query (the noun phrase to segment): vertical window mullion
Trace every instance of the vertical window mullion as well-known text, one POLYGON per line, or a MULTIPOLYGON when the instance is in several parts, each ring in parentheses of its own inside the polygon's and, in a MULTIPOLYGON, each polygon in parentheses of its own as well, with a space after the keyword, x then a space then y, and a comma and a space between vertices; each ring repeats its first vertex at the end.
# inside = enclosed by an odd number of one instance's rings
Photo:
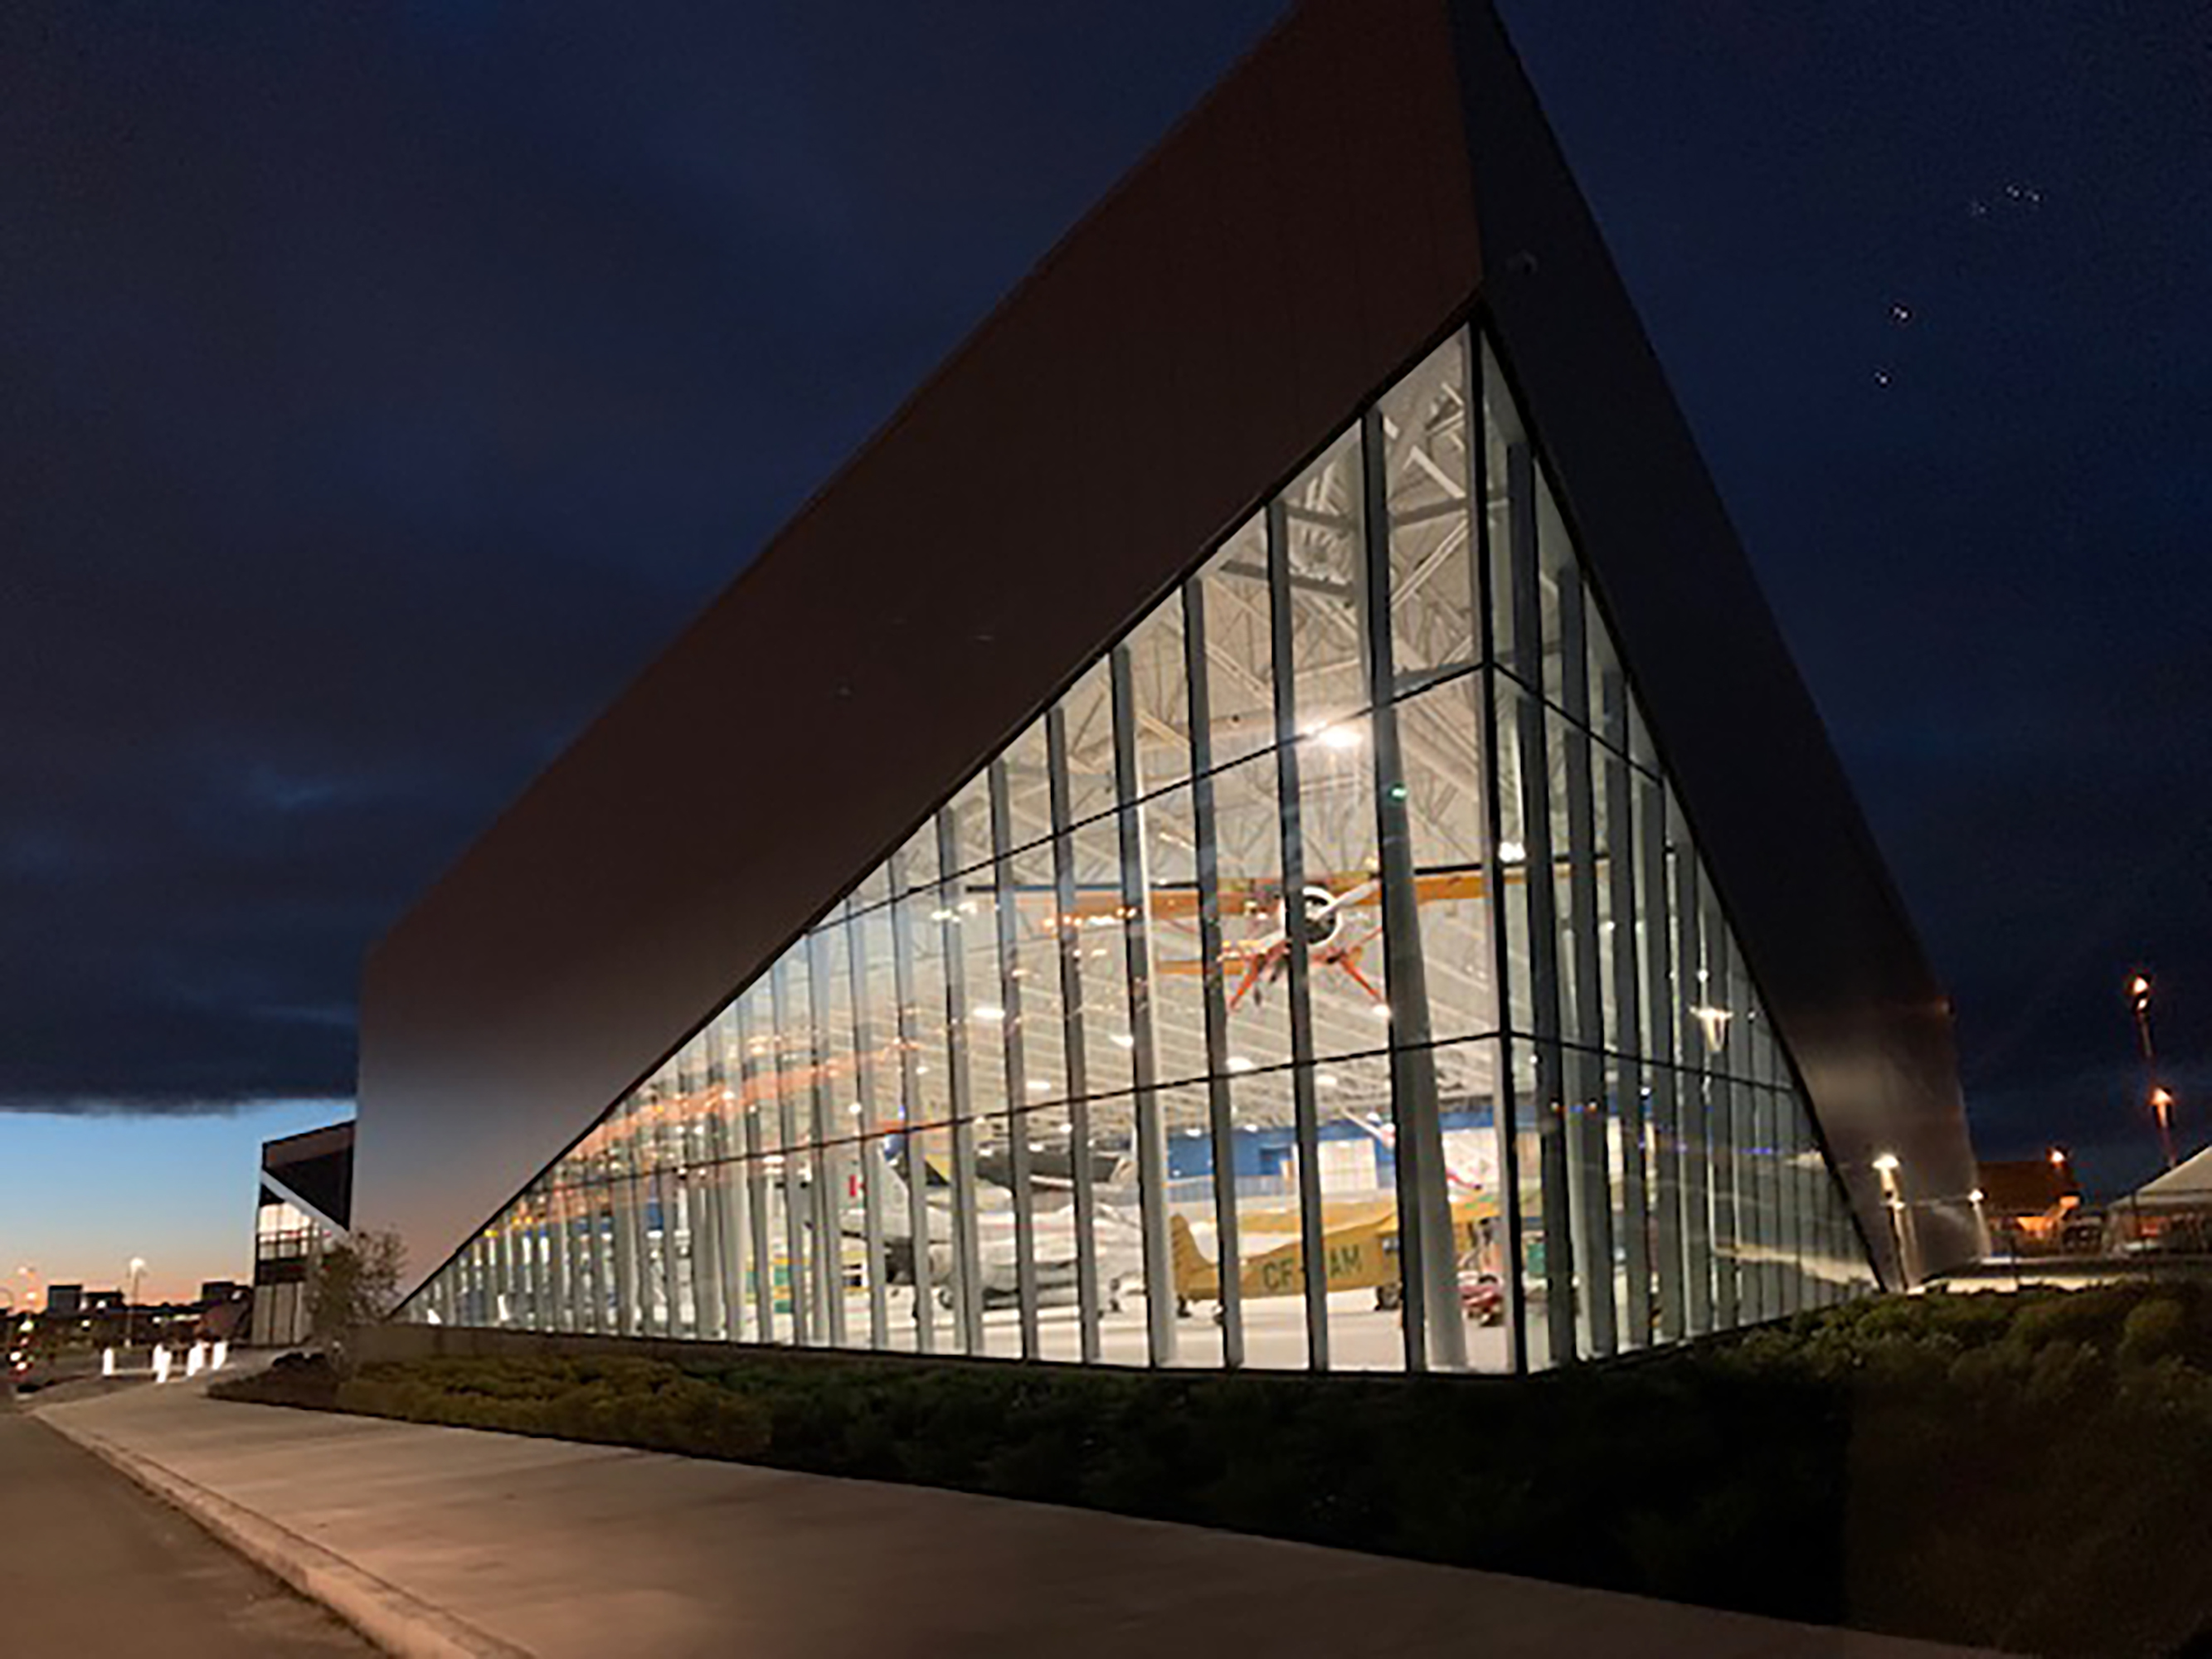
POLYGON ((1493 999, 1500 1032, 1493 1070, 1492 1121, 1498 1159, 1499 1261, 1510 1370, 1526 1372, 1526 1296, 1523 1284, 1518 1136, 1514 1128, 1522 1107, 1514 1098, 1511 961, 1506 875, 1499 851, 1504 823, 1498 704, 1506 682, 1498 672, 1498 611, 1511 598, 1497 592, 1490 495, 1495 483, 1490 476, 1489 392, 1485 373, 1488 355, 1471 332, 1468 349, 1469 420, 1481 424, 1469 437, 1474 482, 1471 492, 1477 556, 1473 561, 1484 666, 1479 678, 1484 766, 1481 855, 1493 965, 1493 999))
POLYGON ((939 872, 937 896, 940 949, 945 973, 946 1046, 951 1103, 951 1239, 956 1326, 963 1352, 973 1355, 982 1353, 982 1291, 975 1197, 973 1087, 968 1047, 969 1028, 964 921, 960 908, 958 867, 962 861, 956 808, 949 805, 938 812, 935 823, 939 872))
POLYGON ((712 1143, 715 1157, 714 1182, 720 1200, 720 1270, 727 1340, 735 1342, 746 1339, 749 1313, 745 1296, 749 1246, 750 1208, 744 1183, 745 1164, 738 1082, 739 1056, 736 1045, 734 1010, 726 1008, 712 1027, 714 1109, 711 1119, 712 1143))
MULTIPOLYGON (((1638 932, 1638 841, 1632 776, 1625 759, 1607 752, 1604 760, 1607 819, 1607 867, 1612 945, 1612 1046, 1615 1053, 1616 1100, 1622 1170, 1621 1217, 1626 1299, 1620 1314, 1621 1340, 1629 1348, 1650 1346, 1654 1325, 1650 1248, 1650 1196, 1645 1128, 1647 1119, 1642 1060, 1647 1051, 1641 1012, 1638 932)), ((1606 696, 1624 706, 1626 694, 1617 665, 1608 670, 1606 696)), ((1620 728, 1626 727, 1625 705, 1620 728)))
POLYGON ((734 1020, 741 1079, 739 1097, 743 1109, 749 1234, 755 1307, 755 1338, 763 1344, 778 1340, 774 1307, 774 1263, 762 1118, 763 1081, 760 1048, 763 1040, 756 1018, 760 993, 757 988, 744 994, 738 1000, 734 1020))
POLYGON ((1615 1349, 1610 1180, 1605 1139, 1603 990, 1598 932, 1595 817, 1587 689, 1585 594, 1571 552, 1557 566, 1560 633, 1559 693, 1568 721, 1564 730, 1563 773, 1566 793, 1568 900, 1567 939, 1571 950, 1571 996, 1562 998, 1572 1009, 1574 1026, 1563 1057, 1568 1084, 1565 1103, 1569 1155, 1569 1189, 1574 1210, 1581 1309, 1590 1356, 1608 1357, 1615 1349))
POLYGON ((1096 1243, 1097 1199, 1089 1122, 1089 1091, 1080 930, 1073 836, 1067 739, 1064 711, 1056 704, 1046 716, 1048 770, 1057 917, 1054 934, 1059 948, 1069 1119, 1071 1173, 1074 1211, 1080 1358, 1085 1364, 1097 1364, 1101 1357, 1101 1314, 1096 1243))
POLYGON ((919 1055, 920 1036, 912 918, 913 897, 908 888, 903 854, 893 854, 888 866, 892 899, 890 913, 893 949, 894 991, 900 1059, 900 1112, 907 1204, 906 1224, 913 1285, 916 1352, 926 1354, 934 1352, 936 1321, 933 1305, 931 1224, 927 1200, 927 1174, 919 1055))
POLYGON ((1380 902, 1390 1030, 1389 1070, 1394 1128, 1393 1146, 1405 1364, 1409 1371, 1425 1370, 1432 1362, 1455 1370, 1465 1365, 1464 1322, 1458 1310, 1449 1200, 1443 1175, 1443 1141, 1419 915, 1419 899, 1399 737, 1390 599, 1391 540, 1387 441, 1379 409, 1371 405, 1361 417, 1364 562, 1360 610, 1367 665, 1380 902))
POLYGON ((1535 1099, 1542 1206, 1548 1361, 1557 1365, 1577 1353, 1573 1227, 1568 1195, 1568 1154, 1561 1109, 1565 1095, 1560 1041, 1559 938, 1546 726, 1542 702, 1541 623, 1534 456, 1527 443, 1510 444, 1506 456, 1510 551, 1515 591, 1515 632, 1528 688, 1516 698, 1526 892, 1528 896, 1531 1022, 1536 1065, 1535 1099))
POLYGON ((1175 1363, 1177 1330, 1168 1218, 1165 1138, 1158 1091, 1152 1004, 1152 967, 1146 913, 1149 884, 1136 754, 1137 718, 1129 652, 1125 645, 1114 647, 1109 661, 1121 904, 1134 1101, 1133 1125, 1146 1304, 1147 1346, 1151 1364, 1162 1367, 1175 1363))
POLYGON ((1239 1220, 1237 1206, 1232 1085, 1228 1074, 1229 1042, 1219 884, 1218 845, 1213 790, 1211 696, 1203 583, 1193 580, 1182 590, 1196 882, 1198 886, 1203 1012, 1209 1127, 1224 1365, 1234 1370, 1244 1362, 1239 1220))
POLYGON ((875 1012, 872 1005, 864 930, 873 924, 864 922, 859 904, 848 899, 846 924, 846 970, 853 1018, 856 1099, 862 1136, 854 1158, 859 1175, 870 1328, 869 1346, 879 1350, 889 1346, 889 1313, 880 1172, 884 1167, 884 1143, 878 1119, 880 1097, 878 1084, 875 1012))
POLYGON ((828 1026, 832 971, 827 937, 818 929, 809 933, 805 945, 809 967, 809 1091, 812 1119, 810 1202, 818 1340, 830 1346, 847 1346, 844 1296, 842 1232, 837 1200, 843 1121, 850 1118, 834 1100, 830 1087, 833 1058, 828 1026))
POLYGON ((799 1176, 803 1151, 798 1127, 796 1096, 799 1080, 790 1063, 790 1051, 796 1036, 791 1005, 791 959, 788 952, 775 962, 769 972, 773 1055, 780 1145, 778 1152, 787 1263, 786 1275, 793 1344, 804 1347, 815 1339, 811 1315, 805 1231, 799 1176))
POLYGON ((1020 1351, 1024 1358, 1037 1358, 1040 1351, 1039 1300, 1031 1152, 1027 1112, 1028 1091, 1022 991, 1023 943, 1012 859, 1015 846, 1008 775, 1003 757, 994 761, 988 769, 988 795, 994 896, 1006 1082, 1020 1351))
POLYGON ((1654 1237, 1656 1261, 1658 1333, 1662 1340, 1677 1341, 1686 1335, 1683 1223, 1681 1116, 1679 1075, 1675 1065, 1679 988, 1674 985, 1667 866, 1668 824, 1664 792, 1656 780, 1638 779, 1638 848, 1641 866, 1639 927, 1645 963, 1647 1055, 1650 1064, 1656 1207, 1654 1237))
POLYGON ((723 1216, 720 1198, 715 1080, 720 1070, 714 1053, 714 1033, 711 1024, 688 1045, 683 1133, 686 1206, 690 1228, 691 1282, 694 1302, 694 1334, 702 1340, 726 1340, 726 1297, 721 1275, 723 1216))
POLYGON ((1703 1002, 1717 1032, 1718 1042, 1709 1042, 1709 1117, 1711 1154, 1712 1231, 1715 1282, 1714 1317, 1717 1328, 1730 1329, 1741 1322, 1742 1208, 1737 1194, 1739 1124, 1734 1071, 1737 1034, 1728 948, 1709 878, 1701 878, 1700 889, 1709 905, 1702 923, 1705 978, 1701 988, 1703 1002))
POLYGON ((1308 950, 1304 930, 1296 924, 1305 885, 1287 518, 1279 496, 1268 503, 1265 519, 1269 588, 1279 801, 1281 827, 1282 896, 1292 1061, 1291 1073, 1304 1303, 1310 1369, 1330 1369, 1327 1266, 1318 1147, 1318 1122, 1308 950))
POLYGON ((1707 1098, 1708 1047, 1699 1012, 1705 1005, 1700 892, 1696 856, 1686 836, 1676 834, 1674 857, 1678 971, 1676 977, 1682 1089, 1680 1111, 1687 1334, 1695 1337, 1713 1330, 1714 1244, 1711 1218, 1710 1123, 1707 1098))

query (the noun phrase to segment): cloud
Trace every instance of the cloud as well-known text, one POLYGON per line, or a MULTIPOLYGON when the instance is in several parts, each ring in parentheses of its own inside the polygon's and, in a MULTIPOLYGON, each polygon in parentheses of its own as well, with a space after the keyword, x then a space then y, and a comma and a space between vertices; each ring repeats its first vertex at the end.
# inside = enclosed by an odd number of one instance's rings
POLYGON ((893 6, 606 9, 574 3, 195 8, 31 0, 0 19, 0 222, 10 228, 0 289, 0 1109, 183 1113, 352 1091, 354 988, 363 951, 571 736, 665 642, 1016 276, 1279 8, 1273 3, 1118 9, 893 6))

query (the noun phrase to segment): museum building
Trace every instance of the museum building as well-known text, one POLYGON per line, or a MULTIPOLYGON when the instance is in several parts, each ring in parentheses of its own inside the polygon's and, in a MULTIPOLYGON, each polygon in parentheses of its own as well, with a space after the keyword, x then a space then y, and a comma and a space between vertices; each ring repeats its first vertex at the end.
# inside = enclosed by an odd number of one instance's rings
POLYGON ((355 1217, 400 1232, 417 1267, 400 1318, 440 1325, 1154 1366, 1522 1371, 1697 1337, 1897 1285, 1981 1251, 1948 1008, 1607 254, 1494 15, 1480 0, 1314 0, 1294 11, 1047 259, 376 948, 365 985, 355 1217))

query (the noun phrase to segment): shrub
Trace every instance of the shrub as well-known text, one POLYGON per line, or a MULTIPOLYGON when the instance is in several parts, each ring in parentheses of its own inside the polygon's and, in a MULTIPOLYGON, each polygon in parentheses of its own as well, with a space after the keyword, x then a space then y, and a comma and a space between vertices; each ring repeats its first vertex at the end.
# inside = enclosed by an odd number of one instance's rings
POLYGON ((2185 1310, 2177 1301, 2161 1297, 2141 1302, 2126 1314, 2118 1353, 2123 1364, 2135 1365, 2151 1364, 2172 1353, 2180 1344, 2185 1323, 2185 1310))

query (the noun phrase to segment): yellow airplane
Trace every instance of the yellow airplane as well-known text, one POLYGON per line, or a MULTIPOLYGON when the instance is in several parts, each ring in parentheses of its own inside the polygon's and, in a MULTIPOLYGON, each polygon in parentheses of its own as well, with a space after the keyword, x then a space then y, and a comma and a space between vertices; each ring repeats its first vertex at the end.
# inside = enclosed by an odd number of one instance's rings
MULTIPOLYGON (((1402 1286, 1398 1262, 1399 1230, 1395 1201, 1382 1199, 1328 1206, 1321 1242, 1328 1290, 1375 1288, 1380 1307, 1395 1306, 1402 1286)), ((1307 1283, 1303 1240, 1296 1238, 1243 1261, 1238 1274, 1240 1294, 1246 1299, 1302 1294, 1307 1283)), ((1179 1304, 1222 1300, 1222 1280, 1218 1265, 1205 1255, 1186 1217, 1178 1212, 1170 1217, 1170 1242, 1176 1292, 1179 1304)), ((1452 1207, 1455 1253, 1462 1261, 1480 1260, 1498 1210, 1494 1200, 1485 1195, 1455 1198, 1452 1207)), ((1275 1231, 1261 1224, 1277 1218, 1293 1227, 1296 1218, 1287 1214, 1245 1218, 1254 1232, 1275 1231)))

